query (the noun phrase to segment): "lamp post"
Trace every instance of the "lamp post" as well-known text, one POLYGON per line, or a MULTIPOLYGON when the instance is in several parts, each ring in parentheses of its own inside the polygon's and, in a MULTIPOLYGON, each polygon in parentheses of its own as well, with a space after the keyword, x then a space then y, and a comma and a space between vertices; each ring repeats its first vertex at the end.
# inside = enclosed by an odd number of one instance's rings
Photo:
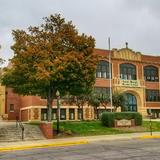
POLYGON ((58 90, 56 91, 57 103, 57 134, 59 134, 59 128, 60 114, 60 94, 58 90))

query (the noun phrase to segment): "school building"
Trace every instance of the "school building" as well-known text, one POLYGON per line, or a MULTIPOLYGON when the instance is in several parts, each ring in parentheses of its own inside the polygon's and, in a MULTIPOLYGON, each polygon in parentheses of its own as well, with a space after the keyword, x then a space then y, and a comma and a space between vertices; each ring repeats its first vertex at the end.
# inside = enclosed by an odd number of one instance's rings
MULTIPOLYGON (((145 118, 150 110, 155 118, 160 118, 160 82, 159 84, 160 76, 160 56, 147 55, 131 50, 126 44, 126 48, 118 49, 112 49, 111 51, 100 49, 95 49, 94 53, 100 56, 100 60, 97 66, 95 88, 99 92, 109 92, 110 83, 109 60, 109 53, 111 56, 111 70, 112 72, 111 77, 112 91, 120 91, 125 93, 127 98, 126 105, 126 109, 129 111, 136 111, 141 113, 145 118)), ((14 93, 12 89, 4 86, 0 86, 0 116, 2 119, 15 120, 17 115, 22 121, 44 121, 47 117, 47 113, 46 100, 40 97, 36 96, 20 96, 14 93)), ((60 113, 60 120, 76 120, 81 119, 82 110, 76 106, 70 106, 61 100, 60 113)), ((93 107, 86 105, 83 109, 84 119, 89 120, 94 118, 94 111, 93 107)), ((53 103, 52 115, 52 119, 55 120, 56 118, 56 99, 53 103)), ((106 109, 101 106, 99 109, 99 114, 106 109)), ((107 109, 109 111, 112 109, 109 103, 107 109)))

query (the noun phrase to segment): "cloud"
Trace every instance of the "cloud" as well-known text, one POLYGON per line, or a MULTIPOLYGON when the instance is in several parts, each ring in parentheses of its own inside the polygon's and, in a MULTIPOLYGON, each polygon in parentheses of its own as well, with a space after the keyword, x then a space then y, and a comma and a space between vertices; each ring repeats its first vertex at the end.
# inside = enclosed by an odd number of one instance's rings
POLYGON ((160 47, 159 43, 160 39, 159 32, 160 24, 159 20, 160 16, 160 0, 133 0, 135 1, 129 0, 44 0, 13 0, 15 1, 7 0, 1 0, 0 11, 1 9, 0 20, 0 44, 2 45, 2 49, 0 51, 1 56, 6 59, 11 58, 13 54, 10 47, 13 42, 11 33, 13 29, 25 29, 31 25, 38 25, 42 23, 42 18, 51 14, 60 13, 68 20, 72 20, 73 22, 81 33, 83 32, 89 35, 92 35, 96 40, 96 47, 99 48, 107 49, 108 47, 107 41, 108 37, 111 37, 111 48, 119 48, 124 47, 126 40, 129 44, 129 47, 136 51, 140 51, 146 54, 160 55, 160 47))

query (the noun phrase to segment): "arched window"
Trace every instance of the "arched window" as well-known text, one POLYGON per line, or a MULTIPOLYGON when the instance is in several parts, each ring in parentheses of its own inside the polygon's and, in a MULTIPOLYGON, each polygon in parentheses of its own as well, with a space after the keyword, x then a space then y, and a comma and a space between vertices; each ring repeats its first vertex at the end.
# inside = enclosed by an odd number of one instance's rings
POLYGON ((127 111, 136 112, 137 110, 137 101, 136 97, 132 94, 128 93, 126 93, 126 97, 127 99, 125 103, 125 110, 127 111))
POLYGON ((96 74, 96 78, 105 78, 109 79, 110 75, 109 74, 109 63, 105 61, 100 61, 97 66, 96 74))
POLYGON ((134 65, 130 64, 121 64, 120 67, 120 77, 121 79, 136 80, 136 67, 134 65))
POLYGON ((158 68, 153 66, 147 66, 145 67, 144 68, 144 79, 147 81, 151 81, 155 82, 159 81, 158 68))

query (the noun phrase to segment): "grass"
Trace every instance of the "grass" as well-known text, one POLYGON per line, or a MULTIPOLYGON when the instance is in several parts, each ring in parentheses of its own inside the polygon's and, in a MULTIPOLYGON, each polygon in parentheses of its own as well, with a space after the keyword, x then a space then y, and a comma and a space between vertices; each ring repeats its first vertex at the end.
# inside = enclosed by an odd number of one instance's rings
MULTIPOLYGON (((126 133, 126 131, 120 130, 116 128, 108 128, 102 125, 100 121, 84 121, 82 122, 60 122, 60 129, 65 131, 73 133, 73 135, 81 136, 98 135, 104 135, 115 134, 126 133)), ((55 123, 52 125, 56 126, 56 123, 55 123)))
MULTIPOLYGON (((160 122, 152 121, 152 130, 155 131, 160 131, 160 122)), ((150 122, 148 121, 143 121, 143 127, 147 130, 145 131, 150 131, 150 122)))
MULTIPOLYGON (((74 136, 83 136, 100 135, 108 135, 115 134, 130 133, 141 132, 145 132, 150 131, 150 128, 149 121, 144 121, 142 126, 126 128, 108 128, 102 125, 100 121, 84 121, 79 122, 73 121, 75 122, 64 121, 66 122, 60 122, 60 130, 73 135, 74 136)), ((155 131, 160 131, 160 122, 152 122, 152 130, 155 131)), ((56 122, 54 122, 53 125, 54 126, 56 126, 56 122)), ((55 128, 57 127, 53 127, 55 128)))

